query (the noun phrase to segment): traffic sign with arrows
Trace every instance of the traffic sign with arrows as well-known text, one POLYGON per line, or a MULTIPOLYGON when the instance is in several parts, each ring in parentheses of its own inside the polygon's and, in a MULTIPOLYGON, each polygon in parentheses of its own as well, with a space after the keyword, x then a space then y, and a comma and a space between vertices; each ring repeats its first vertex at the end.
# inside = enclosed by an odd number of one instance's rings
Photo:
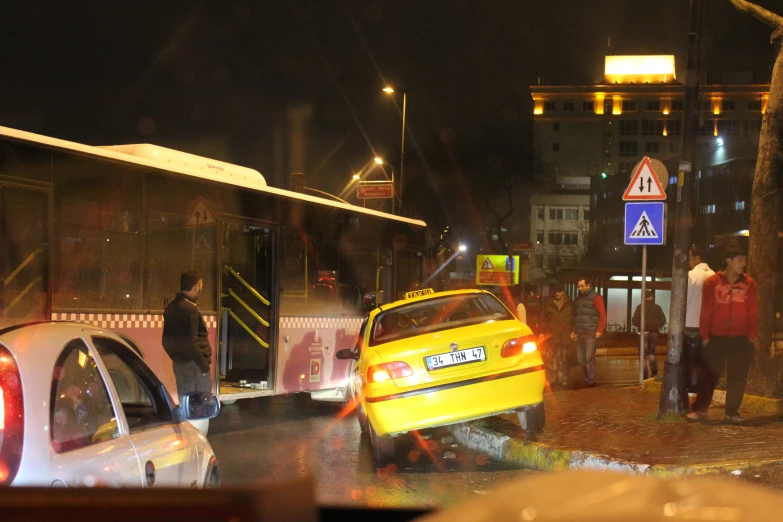
POLYGON ((658 173, 653 168, 650 158, 645 156, 636 168, 631 178, 631 181, 623 196, 623 200, 628 201, 658 201, 666 199, 666 194, 664 188, 659 179, 660 174, 667 175, 664 173, 658 173))

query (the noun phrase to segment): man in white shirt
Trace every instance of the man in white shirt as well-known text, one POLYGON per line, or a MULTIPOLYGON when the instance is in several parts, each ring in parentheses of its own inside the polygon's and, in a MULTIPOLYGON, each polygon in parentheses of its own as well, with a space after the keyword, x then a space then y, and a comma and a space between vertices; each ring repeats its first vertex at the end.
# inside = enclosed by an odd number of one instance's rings
POLYGON ((703 283, 715 273, 703 260, 703 254, 698 247, 692 246, 689 251, 689 265, 687 299, 686 310, 686 322, 684 336, 684 358, 688 390, 691 394, 696 392, 699 369, 698 353, 702 345, 702 341, 699 329, 699 320, 701 309, 703 283))

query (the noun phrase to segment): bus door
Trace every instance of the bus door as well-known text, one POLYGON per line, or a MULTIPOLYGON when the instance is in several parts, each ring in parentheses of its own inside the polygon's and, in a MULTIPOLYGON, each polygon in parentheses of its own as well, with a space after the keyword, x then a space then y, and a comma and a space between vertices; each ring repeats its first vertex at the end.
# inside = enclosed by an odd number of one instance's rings
POLYGON ((49 281, 49 235, 50 231, 49 192, 45 190, 28 189, 0 183, 0 327, 25 320, 48 319, 49 301, 48 297, 49 281))
POLYGON ((277 295, 274 291, 275 267, 277 256, 277 230, 271 226, 245 223, 223 221, 222 226, 222 249, 221 254, 222 272, 220 289, 221 295, 221 342, 220 365, 224 383, 234 386, 243 386, 256 389, 273 389, 274 363, 274 343, 277 327, 277 295))

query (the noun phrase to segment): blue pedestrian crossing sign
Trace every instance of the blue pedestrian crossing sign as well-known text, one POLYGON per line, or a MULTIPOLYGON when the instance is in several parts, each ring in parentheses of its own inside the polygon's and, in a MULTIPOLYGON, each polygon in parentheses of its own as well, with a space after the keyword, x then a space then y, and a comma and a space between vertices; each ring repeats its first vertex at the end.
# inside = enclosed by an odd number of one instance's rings
POLYGON ((626 245, 661 245, 665 244, 665 204, 662 202, 646 202, 642 203, 626 203, 625 208, 625 234, 624 241, 626 245))

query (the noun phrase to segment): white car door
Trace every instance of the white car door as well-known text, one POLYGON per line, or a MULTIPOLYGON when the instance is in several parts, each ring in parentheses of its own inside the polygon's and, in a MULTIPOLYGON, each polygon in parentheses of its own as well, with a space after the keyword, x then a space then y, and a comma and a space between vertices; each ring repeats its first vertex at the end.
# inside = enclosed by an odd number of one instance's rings
POLYGON ((68 342, 61 352, 53 371, 49 428, 50 440, 51 484, 71 487, 91 486, 142 487, 142 479, 140 467, 134 447, 110 398, 110 392, 96 363, 93 353, 82 339, 77 338, 68 342))
POLYGON ((130 433, 129 438, 138 455, 144 487, 196 487, 203 482, 199 468, 199 445, 195 444, 186 423, 178 423, 170 398, 163 385, 139 356, 124 344, 113 338, 93 333, 91 340, 111 380, 118 406, 123 412, 130 433))

